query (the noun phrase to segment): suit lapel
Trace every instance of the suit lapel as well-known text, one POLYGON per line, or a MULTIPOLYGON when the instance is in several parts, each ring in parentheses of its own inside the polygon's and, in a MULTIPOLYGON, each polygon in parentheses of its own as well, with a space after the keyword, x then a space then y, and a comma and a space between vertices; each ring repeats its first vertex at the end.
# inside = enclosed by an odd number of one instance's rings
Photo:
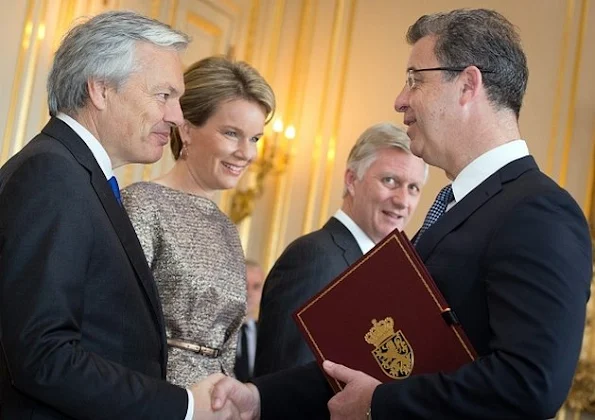
POLYGON ((340 221, 333 217, 331 217, 327 223, 322 228, 328 231, 338 247, 343 250, 343 256, 348 267, 356 261, 363 255, 361 250, 357 242, 351 233, 340 221))
POLYGON ((417 244, 416 249, 420 255, 421 259, 425 261, 439 243, 444 237, 463 223, 476 211, 504 188, 506 183, 518 178, 523 173, 532 169, 538 169, 533 157, 528 156, 517 160, 508 164, 489 177, 475 188, 451 209, 447 212, 424 233, 417 244))
POLYGON ((125 211, 116 201, 103 172, 88 147, 69 126, 60 120, 52 118, 42 131, 46 134, 58 140, 68 148, 78 162, 90 172, 91 184, 107 214, 123 247, 144 291, 147 298, 151 304, 155 318, 161 333, 163 342, 165 342, 163 316, 157 290, 140 244, 133 227, 125 211))

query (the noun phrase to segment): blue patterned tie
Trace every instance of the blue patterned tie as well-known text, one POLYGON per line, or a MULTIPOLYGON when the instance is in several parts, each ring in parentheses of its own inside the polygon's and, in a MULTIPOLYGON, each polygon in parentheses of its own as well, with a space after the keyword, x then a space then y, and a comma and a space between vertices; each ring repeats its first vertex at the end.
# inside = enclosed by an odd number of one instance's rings
POLYGON ((448 203, 452 201, 454 197, 451 184, 449 184, 442 189, 438 194, 428 213, 427 214, 422 226, 417 235, 413 244, 416 246, 422 234, 444 214, 447 208, 448 203))
POLYGON ((122 206, 122 202, 121 198, 120 191, 117 180, 115 176, 112 176, 108 181, 108 183, 119 205, 122 206))

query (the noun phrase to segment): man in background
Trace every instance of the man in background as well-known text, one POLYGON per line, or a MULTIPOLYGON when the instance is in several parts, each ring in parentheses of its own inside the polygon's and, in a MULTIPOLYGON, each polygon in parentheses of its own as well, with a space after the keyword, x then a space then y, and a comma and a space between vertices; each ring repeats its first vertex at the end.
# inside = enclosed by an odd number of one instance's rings
POLYGON ((181 56, 189 41, 187 36, 157 21, 129 12, 106 12, 72 28, 58 48, 48 80, 48 102, 51 119, 35 138, 0 169, 0 387, 3 393, 1 419, 173 419, 210 418, 207 398, 208 381, 188 390, 166 383, 167 349, 163 317, 156 287, 137 237, 121 203, 114 169, 129 163, 151 163, 160 159, 172 126, 184 123, 179 101, 184 89, 181 56))
POLYGON ((254 371, 254 367, 258 329, 258 315, 265 275, 260 265, 255 260, 246 260, 247 311, 246 320, 242 326, 239 334, 234 372, 237 379, 245 383, 252 378, 254 371))
POLYGON ((427 164, 410 152, 410 140, 404 131, 390 123, 379 123, 368 128, 359 136, 348 157, 344 179, 343 205, 321 229, 301 237, 290 244, 277 261, 268 276, 265 284, 260 317, 255 376, 259 376, 287 368, 302 365, 315 359, 299 331, 292 317, 294 311, 352 264, 394 229, 404 229, 417 206, 428 171, 427 164))

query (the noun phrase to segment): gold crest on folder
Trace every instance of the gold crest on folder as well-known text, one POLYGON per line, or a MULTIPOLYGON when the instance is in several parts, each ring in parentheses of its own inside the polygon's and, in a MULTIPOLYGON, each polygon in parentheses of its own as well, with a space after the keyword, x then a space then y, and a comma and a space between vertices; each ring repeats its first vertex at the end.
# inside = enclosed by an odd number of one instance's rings
POLYGON ((375 347, 372 354, 386 375, 394 379, 404 379, 410 376, 413 369, 414 361, 414 352, 402 331, 394 332, 394 321, 390 316, 378 322, 375 318, 371 321, 373 325, 369 332, 364 335, 365 341, 375 347))

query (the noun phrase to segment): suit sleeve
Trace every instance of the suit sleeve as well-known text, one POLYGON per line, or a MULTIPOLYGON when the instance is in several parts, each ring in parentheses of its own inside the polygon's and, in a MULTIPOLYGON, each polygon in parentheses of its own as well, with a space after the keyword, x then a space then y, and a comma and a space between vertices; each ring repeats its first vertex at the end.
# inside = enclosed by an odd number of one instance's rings
POLYGON ((325 377, 316 362, 311 362, 305 365, 256 378, 251 381, 257 386, 261 400, 261 420, 274 420, 278 419, 289 420, 328 420, 330 416, 327 405, 328 400, 333 397, 333 392, 325 377))
POLYGON ((341 272, 331 261, 328 248, 321 246, 319 241, 307 240, 301 238, 290 245, 277 261, 266 280, 260 310, 257 350, 255 369, 255 377, 291 367, 299 366, 314 360, 314 356, 302 336, 292 317, 292 313, 308 299, 318 292, 336 276, 341 272))
POLYGON ((580 210, 566 193, 557 192, 527 198, 501 217, 482 262, 484 273, 480 280, 485 283, 491 331, 490 354, 464 366, 453 374, 422 375, 382 385, 375 390, 372 403, 373 419, 405 418, 412 419, 424 418, 465 419, 469 418, 498 419, 510 418, 541 419, 553 417, 565 399, 572 380, 581 344, 592 269, 591 243, 588 228, 580 210))
POLYGON ((82 324, 85 308, 84 293, 85 283, 92 280, 86 277, 87 266, 93 250, 93 237, 97 233, 89 218, 89 181, 72 167, 77 164, 66 158, 45 155, 27 159, 6 182, 0 193, 0 325, 2 342, 13 387, 26 396, 49 406, 69 417, 81 419, 128 419, 135 418, 158 419, 166 418, 183 419, 187 410, 188 400, 187 391, 164 381, 141 374, 83 348, 80 342, 85 333, 82 324))

